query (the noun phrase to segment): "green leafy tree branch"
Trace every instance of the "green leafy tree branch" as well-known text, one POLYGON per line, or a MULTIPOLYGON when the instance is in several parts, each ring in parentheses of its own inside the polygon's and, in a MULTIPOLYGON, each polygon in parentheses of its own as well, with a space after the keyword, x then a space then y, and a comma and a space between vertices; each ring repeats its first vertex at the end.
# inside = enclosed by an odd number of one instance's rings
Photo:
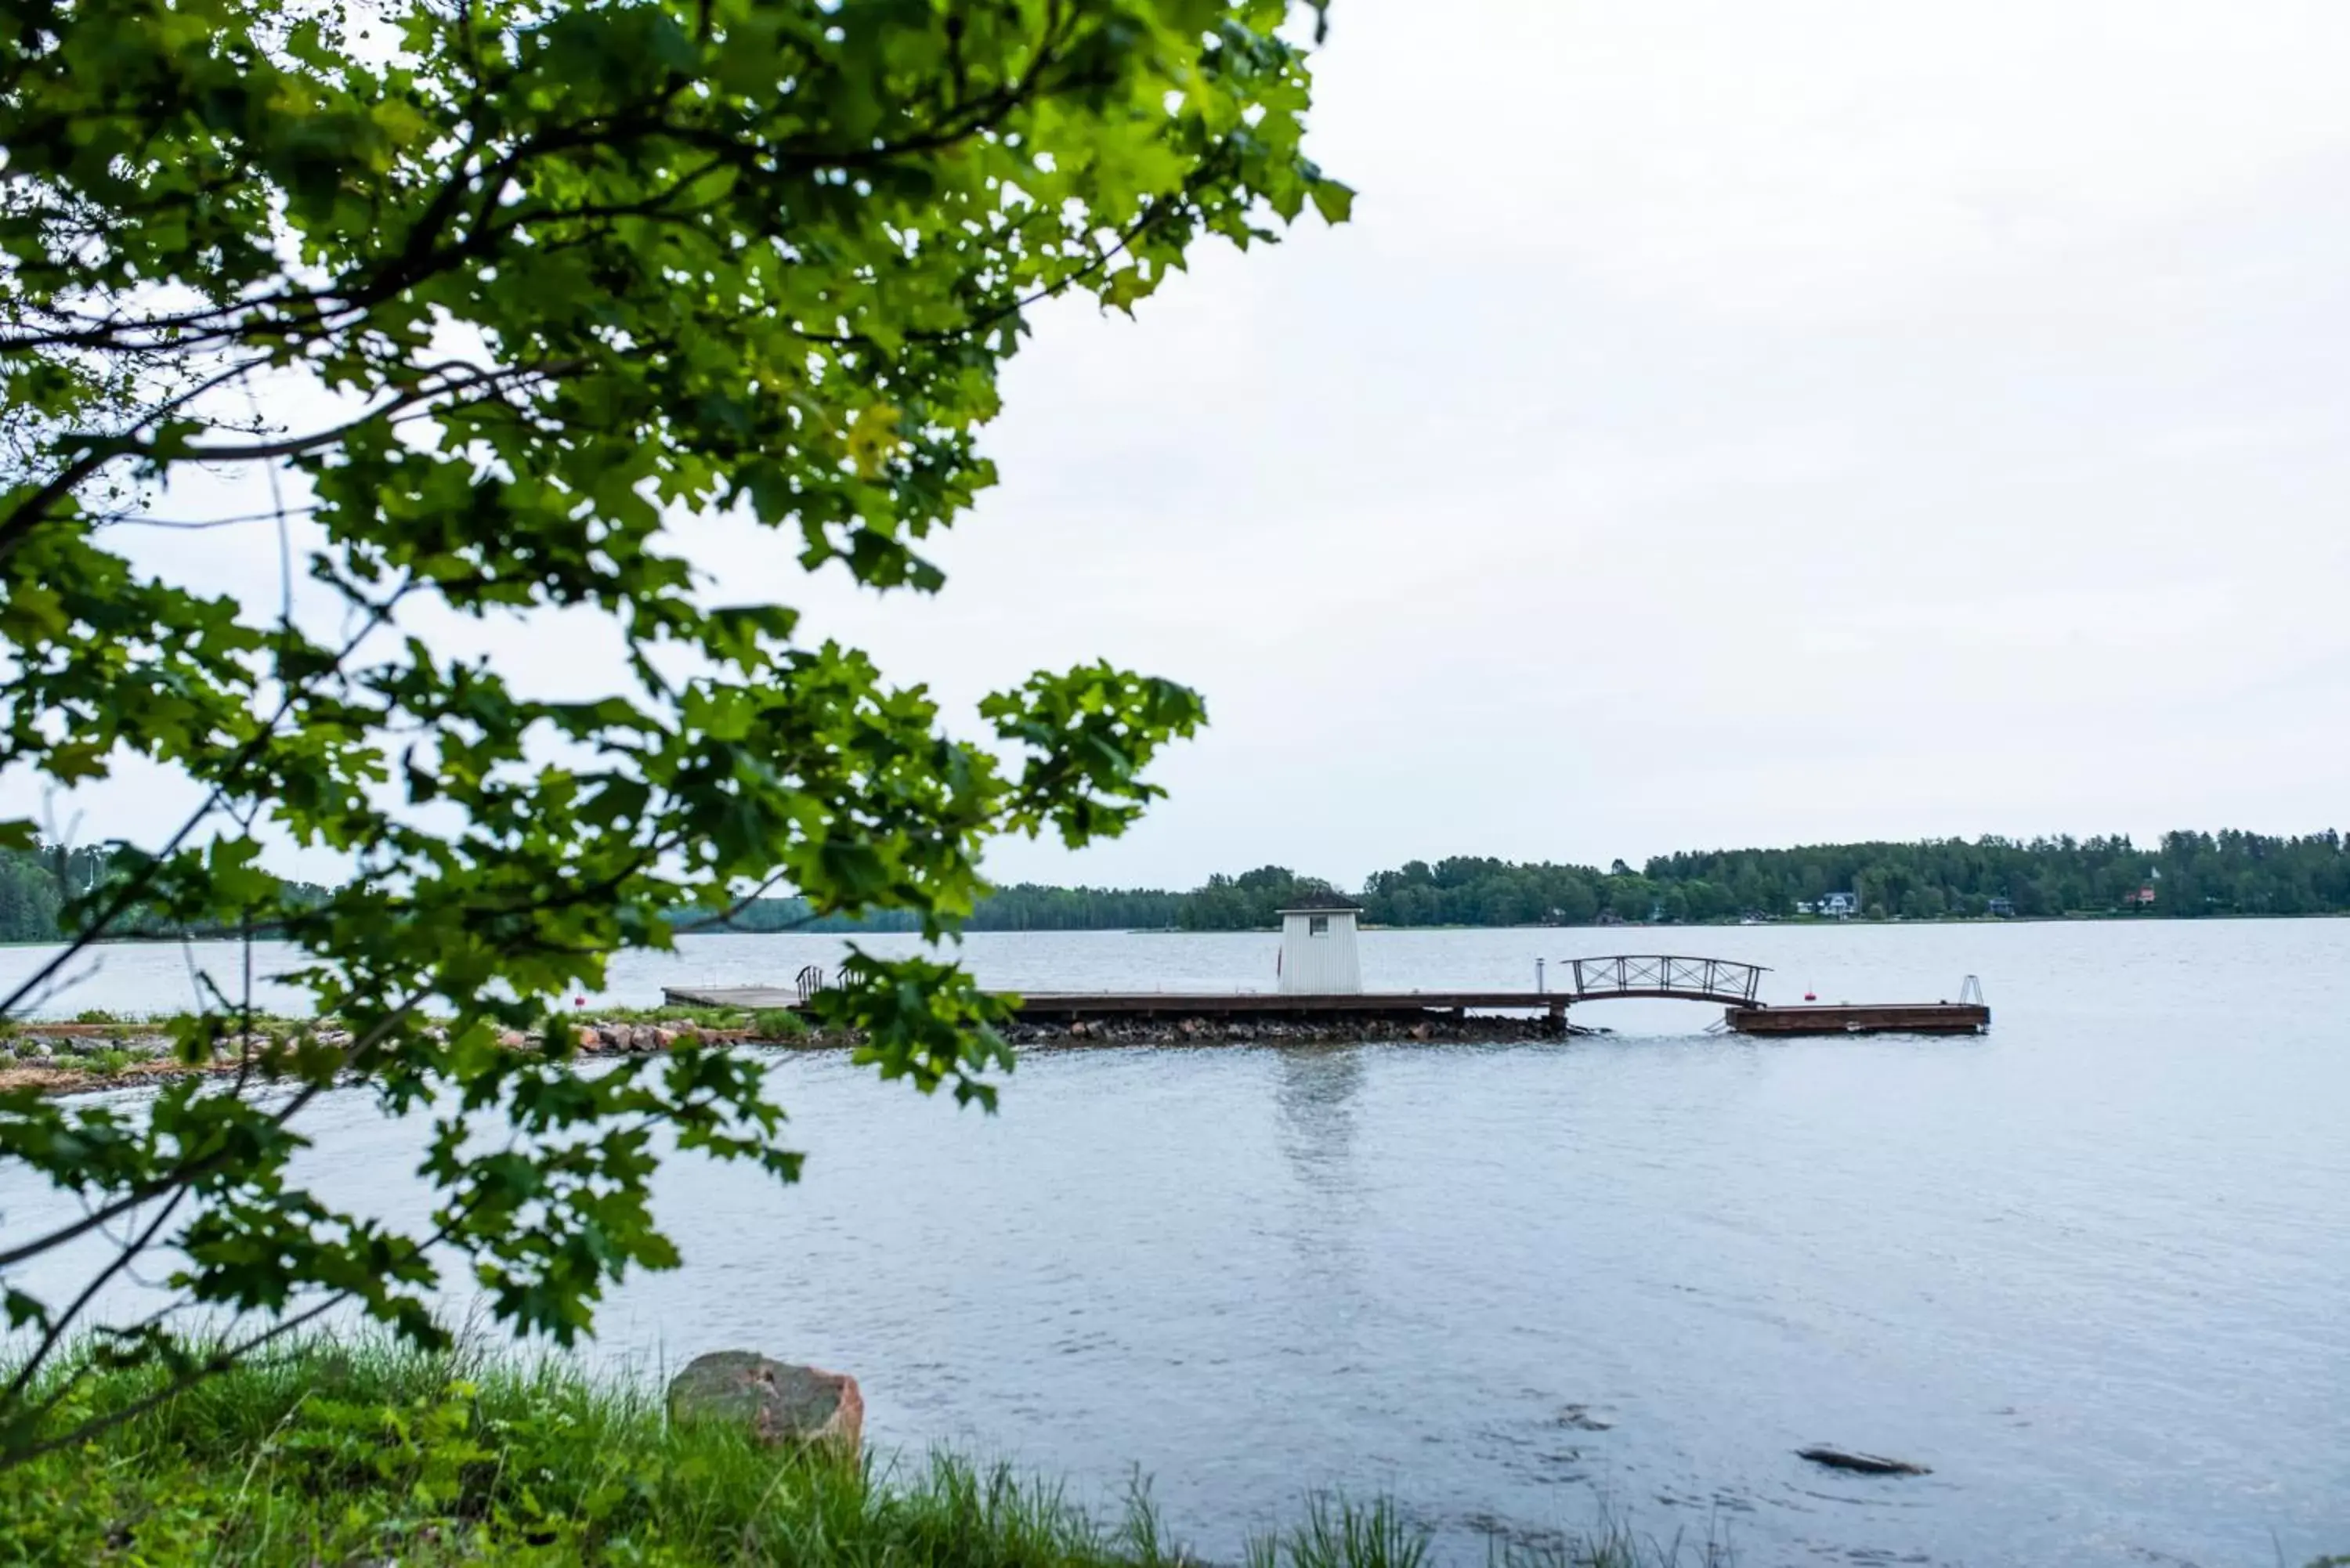
MULTIPOLYGON (((569 1340, 626 1270, 677 1262, 648 1209, 658 1149, 671 1145, 796 1176, 756 1062, 697 1051, 579 1075, 554 1002, 600 982, 614 952, 671 945, 678 920, 786 887, 816 916, 904 910, 933 937, 952 933, 985 890, 978 857, 999 834, 1052 835, 1072 846, 1123 831, 1154 795, 1147 763, 1205 717, 1196 693, 1102 664, 1038 675, 982 705, 993 745, 953 739, 925 691, 895 686, 857 649, 801 642, 788 605, 714 606, 672 536, 678 516, 730 514, 770 529, 810 572, 835 564, 876 590, 938 588, 924 545, 995 478, 975 444, 1034 305, 1073 290, 1130 310, 1211 234, 1247 246, 1306 210, 1343 220, 1350 196, 1301 151, 1310 77, 1285 0, 422 0, 363 8, 271 0, 27 0, 0 18, 0 770, 70 788, 141 759, 193 780, 203 798, 184 820, 105 856, 106 874, 64 905, 69 943, 0 1009, 23 1009, 92 942, 130 929, 271 929, 305 955, 294 975, 341 1029, 281 1040, 255 1032, 250 986, 216 989, 178 1045, 234 1070, 179 1082, 137 1110, 0 1096, 0 1156, 80 1199, 79 1219, 26 1231, 0 1219, 0 1288, 27 1350, 0 1389, 0 1463, 74 1440, 38 1372, 71 1334, 99 1332, 118 1361, 163 1364, 180 1387, 327 1309, 354 1307, 429 1344, 442 1257, 453 1249, 512 1327, 569 1340), (317 1096, 348 1082, 432 1127, 419 1173, 435 1199, 421 1231, 333 1208, 288 1174, 317 1096), (334 636, 230 597, 202 595, 137 566, 122 530, 278 525, 309 518, 308 576, 344 607, 334 636), (424 613, 486 619, 585 612, 616 631, 629 680, 600 701, 550 701, 420 633, 424 613), (268 835, 348 856, 351 880, 296 897, 260 864, 268 835), (173 511, 191 472, 267 484, 268 509, 224 516, 173 511), (167 1304, 136 1320, 110 1311, 109 1287, 150 1253, 172 1259, 167 1304), (86 1251, 97 1260, 66 1290, 45 1282, 86 1251)), ((992 1104, 999 1008, 951 964, 858 956, 825 1005, 882 1075, 992 1104)))

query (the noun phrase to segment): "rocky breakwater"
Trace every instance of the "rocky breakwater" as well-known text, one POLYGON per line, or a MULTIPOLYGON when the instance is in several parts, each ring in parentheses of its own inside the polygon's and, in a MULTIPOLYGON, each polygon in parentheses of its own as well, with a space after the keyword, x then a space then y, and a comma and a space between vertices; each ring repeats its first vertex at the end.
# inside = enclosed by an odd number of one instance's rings
MULTIPOLYGON (((206 1059, 190 1063, 179 1054, 169 1025, 158 1023, 0 1023, 0 1088, 68 1095, 190 1075, 234 1071, 252 1052, 304 1039, 331 1047, 351 1044, 350 1032, 327 1021, 268 1020, 248 1037, 224 1036, 206 1059)), ((1565 1034, 1605 1033, 1537 1018, 1468 1015, 1432 1012, 1362 1018, 1125 1016, 1076 1021, 1014 1021, 1003 1031, 1012 1044, 1024 1048, 1413 1043, 1514 1043, 1565 1034)), ((805 1050, 852 1049, 863 1042, 857 1034, 812 1030, 790 1016, 763 1013, 721 1023, 681 1018, 582 1018, 564 1024, 578 1057, 643 1056, 698 1046, 748 1046, 805 1050)), ((500 1045, 515 1051, 539 1051, 542 1035, 509 1030, 499 1036, 500 1045)))
MULTIPOLYGON (((350 1031, 329 1021, 271 1020, 257 1023, 250 1034, 224 1034, 206 1055, 191 1062, 182 1055, 170 1024, 151 1022, 62 1023, 23 1021, 0 1024, 0 1090, 30 1088, 44 1093, 84 1092, 179 1076, 234 1071, 254 1053, 306 1041, 333 1048, 349 1046, 355 1038, 350 1031)), ((712 1027, 682 1021, 643 1023, 598 1020, 571 1024, 577 1050, 583 1056, 648 1054, 700 1044, 770 1044, 755 1027, 712 1027)), ((499 1036, 500 1045, 521 1052, 541 1049, 542 1035, 509 1030, 499 1036)), ((427 1025, 427 1034, 445 1038, 440 1025, 427 1025)))
POLYGON ((1004 1033, 1014 1045, 1040 1047, 1139 1045, 1186 1046, 1374 1043, 1515 1043, 1568 1035, 1601 1034, 1607 1031, 1551 1023, 1542 1018, 1431 1012, 1411 1017, 1356 1019, 1330 1018, 1118 1017, 1062 1023, 1041 1021, 1014 1023, 1004 1033))
MULTIPOLYGON (((1228 1044, 1385 1043, 1511 1043, 1567 1035, 1606 1034, 1607 1031, 1520 1016, 1467 1015, 1431 1012, 1406 1016, 1361 1019, 1184 1017, 1180 1016, 1120 1017, 1070 1022, 1014 1021, 1001 1031, 1014 1046, 1208 1046, 1228 1044)), ((578 1050, 585 1055, 643 1054, 698 1044, 738 1044, 813 1050, 852 1048, 863 1043, 859 1033, 749 1023, 722 1029, 684 1023, 638 1023, 590 1021, 577 1025, 578 1050)), ((518 1048, 534 1044, 521 1035, 509 1035, 504 1043, 518 1048)))
POLYGON ((209 1062, 188 1063, 179 1056, 175 1040, 162 1026, 151 1024, 19 1023, 0 1023, 0 1090, 30 1089, 44 1092, 98 1087, 221 1069, 234 1064, 240 1054, 240 1042, 231 1037, 215 1044, 209 1062))

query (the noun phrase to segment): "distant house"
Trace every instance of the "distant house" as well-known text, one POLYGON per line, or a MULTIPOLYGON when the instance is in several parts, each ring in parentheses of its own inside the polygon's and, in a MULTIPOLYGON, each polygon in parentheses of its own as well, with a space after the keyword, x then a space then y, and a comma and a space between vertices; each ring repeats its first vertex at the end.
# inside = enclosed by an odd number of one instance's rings
POLYGON ((1821 916, 1841 919, 1853 918, 1861 911, 1856 893, 1846 891, 1827 893, 1816 904, 1816 912, 1821 916))
POLYGON ((2142 909, 2152 906, 2156 901, 2157 896, 2155 888, 2149 883, 2132 893, 2124 893, 2122 902, 2126 906, 2142 909))
POLYGON ((2004 896, 1990 898, 1987 902, 1986 910, 1990 916, 1997 918, 2012 918, 2015 913, 2015 908, 2012 899, 2004 896))
POLYGON ((1278 962, 1279 992, 1287 994, 1355 994, 1362 992, 1357 935, 1360 906, 1338 894, 1301 895, 1280 911, 1284 933, 1278 962))

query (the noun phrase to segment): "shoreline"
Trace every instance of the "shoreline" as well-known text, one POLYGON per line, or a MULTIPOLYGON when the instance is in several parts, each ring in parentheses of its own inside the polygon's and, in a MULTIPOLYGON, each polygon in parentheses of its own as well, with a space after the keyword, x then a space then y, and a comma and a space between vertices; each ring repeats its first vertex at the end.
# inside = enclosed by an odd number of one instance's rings
MULTIPOLYGON (((393 1562, 426 1568, 489 1563, 722 1563, 758 1559, 825 1568, 919 1563, 932 1568, 1167 1568, 1208 1563, 1168 1521, 1139 1471, 1110 1518, 1071 1500, 1066 1480, 938 1448, 918 1459, 863 1443, 861 1415, 847 1441, 761 1435, 754 1417, 637 1376, 596 1377, 569 1357, 468 1334, 442 1351, 421 1351, 364 1331, 309 1334, 141 1411, 137 1403, 160 1385, 157 1370, 106 1369, 85 1343, 42 1373, 28 1393, 36 1397, 77 1379, 76 1417, 117 1412, 124 1418, 82 1443, 0 1470, 0 1554, 20 1562, 172 1561, 224 1554, 259 1568, 313 1568, 321 1562, 393 1562)), ((1249 1568, 1413 1568, 1446 1546, 1406 1500, 1383 1490, 1367 1500, 1302 1486, 1295 1507, 1234 1529, 1249 1568)), ((1485 1558, 1497 1568, 1728 1568, 1742 1555, 1728 1533, 1646 1532, 1601 1498, 1578 1527, 1555 1520, 1493 1520, 1485 1558)), ((1922 1466, 1805 1449, 1791 1457, 1866 1474, 1848 1485, 1893 1490, 1922 1466)), ((2308 1568, 2350 1562, 2320 1556, 2308 1568)))
MULTIPOLYGON (((314 1568, 318 1563, 398 1563, 418 1568, 474 1564, 789 1563, 809 1568, 919 1563, 933 1568, 1176 1568, 1210 1562, 1174 1532, 1138 1471, 1121 1505, 1097 1513, 1059 1477, 934 1448, 926 1457, 786 1437, 763 1443, 740 1414, 699 1412, 640 1377, 596 1378, 569 1358, 467 1335, 448 1351, 421 1352, 368 1334, 304 1337, 269 1358, 234 1367, 79 1444, 0 1471, 0 1556, 21 1562, 182 1561, 222 1556, 259 1568, 314 1568)), ((1298 1504, 1274 1521, 1231 1521, 1250 1568, 1409 1568, 1431 1561, 1436 1533, 1385 1493, 1363 1501, 1301 1487, 1298 1504)), ((1646 1535, 1601 1505, 1589 1527, 1542 1525, 1545 1549, 1531 1553, 1496 1535, 1498 1568, 1728 1568, 1727 1542, 1646 1535)), ((42 1374, 34 1396, 78 1376, 77 1410, 125 1412, 158 1382, 155 1372, 104 1370, 84 1346, 42 1374)))

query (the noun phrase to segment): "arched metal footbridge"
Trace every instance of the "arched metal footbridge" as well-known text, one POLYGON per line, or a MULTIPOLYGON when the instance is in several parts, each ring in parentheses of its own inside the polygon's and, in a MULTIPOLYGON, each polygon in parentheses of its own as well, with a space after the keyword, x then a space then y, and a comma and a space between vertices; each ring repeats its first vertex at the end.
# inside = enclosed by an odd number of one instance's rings
POLYGON ((1564 960, 1561 977, 1572 981, 1562 994, 1570 1002, 1618 998, 1654 998, 1714 1002, 1734 1007, 1755 1006, 1764 967, 1726 960, 1675 955, 1619 955, 1564 960))

